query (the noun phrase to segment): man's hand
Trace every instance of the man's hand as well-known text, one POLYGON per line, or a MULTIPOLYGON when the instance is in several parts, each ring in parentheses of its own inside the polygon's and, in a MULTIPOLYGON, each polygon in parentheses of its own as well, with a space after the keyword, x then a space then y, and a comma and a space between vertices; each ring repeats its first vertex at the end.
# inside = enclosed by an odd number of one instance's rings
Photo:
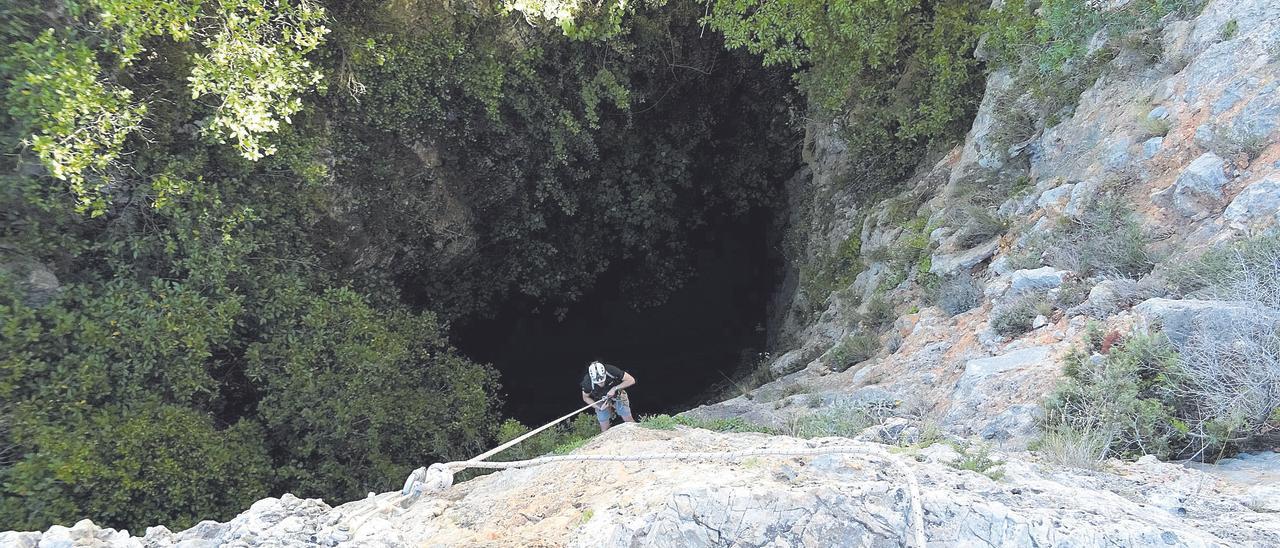
POLYGON ((611 398, 616 397, 617 386, 613 388, 610 388, 607 393, 607 396, 611 398))

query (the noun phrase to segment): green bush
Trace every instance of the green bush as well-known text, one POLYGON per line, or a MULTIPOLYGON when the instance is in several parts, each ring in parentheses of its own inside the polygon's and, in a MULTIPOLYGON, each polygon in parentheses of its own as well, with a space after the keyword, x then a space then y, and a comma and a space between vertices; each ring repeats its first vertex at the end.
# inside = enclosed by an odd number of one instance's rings
POLYGON ((861 332, 857 332, 846 337, 831 350, 831 356, 829 364, 830 368, 837 371, 843 371, 874 356, 879 351, 881 344, 879 338, 872 334, 861 332))
POLYGON ((966 447, 957 447, 961 458, 949 464, 952 468, 976 472, 987 476, 994 481, 1003 478, 1003 471, 999 468, 1000 462, 991 458, 989 446, 979 445, 976 450, 966 447))
POLYGON ((305 287, 285 286, 271 295, 270 304, 279 311, 264 328, 260 341, 248 346, 246 373, 260 395, 256 412, 273 440, 280 440, 274 451, 285 464, 277 474, 300 496, 326 495, 341 499, 357 499, 372 485, 391 485, 422 457, 457 458, 473 453, 491 434, 492 408, 496 384, 494 372, 451 353, 433 317, 393 308, 377 310, 352 291, 340 289, 313 295, 305 287))
POLYGON ((458 357, 446 344, 433 317, 394 307, 379 310, 349 288, 318 292, 296 279, 280 278, 252 298, 197 289, 194 285, 158 281, 147 287, 116 279, 99 293, 78 285, 66 288, 56 300, 38 309, 25 307, 11 285, 0 292, 0 314, 6 334, 0 342, 0 398, 10 406, 12 468, 0 468, 0 493, 20 498, 31 512, 0 505, 0 515, 36 529, 86 516, 113 526, 136 529, 157 523, 184 524, 211 517, 229 517, 265 493, 285 491, 340 500, 357 499, 373 485, 393 485, 423 459, 461 457, 487 444, 496 388, 492 371, 458 357), (210 494, 191 486, 203 483, 225 487, 225 496, 210 494), (255 326, 254 339, 235 336, 238 324, 255 326), (212 427, 214 416, 237 425, 224 430, 212 427), (73 465, 84 469, 84 478, 64 475, 73 465), (59 477, 66 487, 34 489, 33 485, 55 484, 59 477), (194 457, 207 451, 207 463, 194 457), (136 431, 154 423, 154 431, 136 431))
POLYGON ((1171 413, 1171 381, 1169 373, 1176 370, 1178 356, 1162 337, 1133 335, 1114 347, 1104 356, 1090 354, 1101 342, 1094 339, 1087 340, 1085 349, 1072 353, 1064 362, 1065 380, 1045 402, 1046 422, 1049 429, 1068 428, 1078 432, 1091 432, 1101 438, 1107 455, 1130 457, 1152 454, 1167 457, 1180 453, 1183 448, 1179 443, 1182 437, 1171 413))
POLYGON ((1239 22, 1235 19, 1231 19, 1224 24, 1221 31, 1221 36, 1223 40, 1229 40, 1235 37, 1239 29, 1239 22))
POLYGON ((1047 315, 1052 312, 1052 305, 1047 295, 1043 292, 1032 292, 1016 296, 995 306, 991 313, 989 322, 992 329, 1003 337, 1015 337, 1032 330, 1034 318, 1038 315, 1047 315))
POLYGON ((1008 0, 998 9, 987 12, 983 26, 991 65, 1009 68, 1038 101, 1047 126, 1055 125, 1064 110, 1073 108, 1082 92, 1092 85, 1102 73, 1103 67, 1113 59, 1126 38, 1147 33, 1157 27, 1162 18, 1172 13, 1184 18, 1195 14, 1202 0, 1136 0, 1116 9, 1103 9, 1086 0, 1046 0, 1039 2, 1024 0, 1008 0), (1089 49, 1090 42, 1100 31, 1109 42, 1091 53, 1089 49))
POLYGON ((1246 446, 1280 426, 1280 399, 1271 388, 1280 372, 1280 332, 1273 317, 1264 312, 1280 306, 1280 238, 1269 234, 1217 248, 1173 271, 1170 277, 1176 293, 1203 299, 1218 299, 1254 303, 1253 311, 1243 311, 1228 324, 1196 328, 1175 346, 1159 335, 1132 335, 1104 356, 1091 354, 1102 350, 1099 333, 1090 331, 1085 348, 1066 359, 1066 381, 1046 403, 1048 427, 1062 427, 1103 436, 1108 455, 1130 456, 1151 453, 1162 457, 1213 460, 1246 446))
MULTIPOLYGON (((592 412, 578 414, 569 422, 554 426, 496 455, 493 460, 505 461, 526 460, 549 454, 563 454, 571 452, 584 444, 600 432, 598 424, 592 412)), ((496 442, 500 444, 514 439, 528 432, 532 429, 513 419, 507 419, 498 426, 496 442)))
POLYGON ((894 180, 913 167, 928 140, 962 135, 982 89, 978 63, 971 55, 976 38, 980 3, 958 0, 946 0, 941 2, 864 0, 815 1, 807 0, 718 0, 707 22, 725 35, 726 46, 762 55, 765 64, 787 66, 801 70, 796 78, 809 103, 811 113, 823 119, 839 118, 844 121, 842 135, 866 170, 882 176, 858 177, 861 185, 894 180))
POLYGON ((52 523, 72 523, 89 516, 98 523, 127 525, 136 530, 160 523, 178 531, 204 519, 228 520, 258 499, 271 495, 272 469, 262 429, 250 421, 242 421, 228 428, 215 428, 212 418, 182 407, 151 401, 129 407, 112 405, 93 410, 81 404, 84 411, 75 418, 55 424, 46 423, 31 405, 19 405, 13 419, 12 442, 24 448, 39 448, 0 470, 0 516, 4 517, 5 527, 20 530, 40 530, 52 523))

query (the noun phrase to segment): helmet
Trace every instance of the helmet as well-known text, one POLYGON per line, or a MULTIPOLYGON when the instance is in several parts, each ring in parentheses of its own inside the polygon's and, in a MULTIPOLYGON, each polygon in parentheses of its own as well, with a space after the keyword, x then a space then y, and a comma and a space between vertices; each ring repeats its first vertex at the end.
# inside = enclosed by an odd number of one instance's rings
POLYGON ((603 364, 598 361, 593 361, 589 366, 588 373, 593 384, 600 385, 604 384, 607 379, 606 372, 603 364))

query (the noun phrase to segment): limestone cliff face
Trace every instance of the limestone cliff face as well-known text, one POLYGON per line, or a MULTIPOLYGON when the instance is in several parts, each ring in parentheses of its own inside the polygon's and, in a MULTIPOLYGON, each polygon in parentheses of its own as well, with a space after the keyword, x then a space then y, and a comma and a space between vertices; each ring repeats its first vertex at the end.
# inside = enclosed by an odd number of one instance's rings
POLYGON ((0 544, 13 547, 76 546, 150 547, 155 546, 575 546, 599 548, 637 546, 910 546, 921 533, 929 546, 1273 546, 1280 542, 1280 517, 1251 509, 1243 485, 1230 478, 1151 460, 1118 465, 1114 473, 1069 473, 1023 456, 992 454, 998 464, 983 473, 957 468, 964 458, 948 443, 890 451, 877 443, 836 438, 809 440, 759 434, 725 434, 684 427, 664 431, 624 424, 595 439, 576 454, 636 455, 645 453, 810 448, 844 444, 864 451, 799 458, 755 457, 729 462, 700 460, 623 463, 559 463, 492 474, 456 485, 442 495, 398 504, 396 491, 333 507, 319 500, 265 499, 228 523, 205 522, 178 534, 162 528, 150 528, 143 538, 97 528, 86 522, 41 533, 0 533, 0 544))
POLYGON ((896 195, 869 203, 849 184, 851 159, 832 128, 811 127, 806 168, 791 185, 791 273, 782 293, 772 371, 779 379, 729 400, 690 412, 704 418, 736 417, 777 427, 821 410, 805 401, 851 401, 897 409, 896 414, 936 421, 953 434, 979 437, 1008 448, 1022 448, 1034 435, 1039 402, 1061 378, 1061 358, 1076 345, 1090 320, 1121 332, 1170 319, 1143 313, 1178 310, 1183 317, 1204 312, 1176 306, 1134 307, 1146 299, 1166 297, 1160 276, 1209 246, 1275 229, 1280 219, 1280 5, 1269 0, 1209 1, 1201 12, 1187 19, 1165 18, 1152 40, 1156 52, 1139 53, 1097 37, 1092 47, 1117 47, 1118 52, 1067 115, 1042 116, 1032 106, 1036 99, 1016 75, 1002 70, 991 75, 974 123, 962 145, 921 167, 896 195), (1097 272, 1025 255, 1030 243, 1080 219, 1103 197, 1114 197, 1135 212, 1155 263, 1151 273, 1097 272), (1026 334, 1004 335, 994 316, 1031 291, 1076 300, 1038 318, 1026 334), (927 276, 944 285, 931 300, 919 289, 927 276))

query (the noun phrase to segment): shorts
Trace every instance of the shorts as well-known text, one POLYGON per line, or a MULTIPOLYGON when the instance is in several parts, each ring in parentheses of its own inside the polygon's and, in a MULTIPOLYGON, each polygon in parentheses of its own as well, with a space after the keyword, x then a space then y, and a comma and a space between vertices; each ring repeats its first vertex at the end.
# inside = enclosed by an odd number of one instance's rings
POLYGON ((594 409, 599 422, 604 423, 611 421, 613 412, 616 411, 619 416, 626 417, 632 416, 629 404, 629 398, 625 390, 619 392, 611 401, 611 405, 606 405, 604 409, 594 409))

